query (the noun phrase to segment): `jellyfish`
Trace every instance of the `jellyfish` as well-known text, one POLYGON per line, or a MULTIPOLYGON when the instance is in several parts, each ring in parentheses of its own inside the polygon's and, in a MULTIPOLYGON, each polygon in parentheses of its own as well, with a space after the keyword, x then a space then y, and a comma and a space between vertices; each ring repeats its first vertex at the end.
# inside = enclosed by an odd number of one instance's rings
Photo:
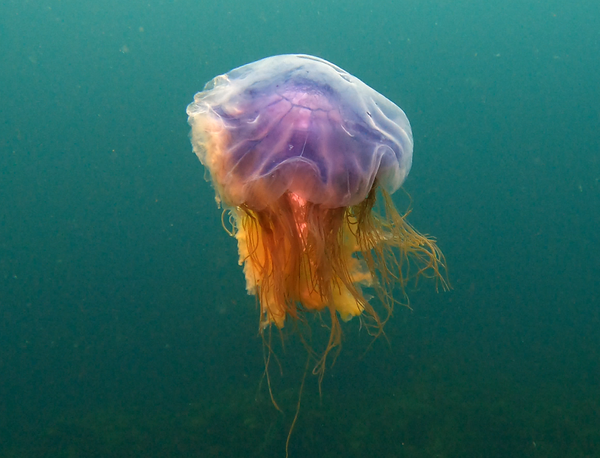
POLYGON ((205 168, 214 188, 217 202, 224 210, 223 225, 237 240, 240 264, 243 268, 248 293, 256 296, 260 310, 259 329, 283 328, 288 321, 305 321, 309 314, 323 312, 329 332, 328 342, 314 370, 323 373, 327 354, 341 343, 341 323, 357 316, 378 336, 397 302, 406 304, 403 293, 396 297, 396 285, 403 292, 407 280, 421 276, 432 277, 446 287, 444 258, 434 239, 418 233, 396 209, 390 196, 402 185, 411 168, 413 147, 411 126, 404 112, 395 104, 355 77, 328 61, 308 55, 278 55, 242 66, 211 80, 187 108, 193 150, 205 168), (386 313, 377 312, 373 302, 386 313))

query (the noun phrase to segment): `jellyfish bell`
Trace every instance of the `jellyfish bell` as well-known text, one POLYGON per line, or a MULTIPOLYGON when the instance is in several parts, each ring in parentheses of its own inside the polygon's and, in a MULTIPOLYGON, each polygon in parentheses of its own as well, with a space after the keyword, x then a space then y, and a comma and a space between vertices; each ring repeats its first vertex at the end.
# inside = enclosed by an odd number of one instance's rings
POLYGON ((409 122, 401 109, 358 79, 330 63, 316 57, 300 55, 285 55, 267 58, 244 66, 213 79, 187 108, 195 151, 209 170, 220 197, 229 205, 247 204, 255 209, 263 208, 287 192, 293 192, 309 202, 331 208, 355 205, 365 199, 375 179, 391 193, 397 190, 408 174, 412 160, 412 136, 409 122))
POLYGON ((355 316, 366 318, 379 332, 397 300, 392 293, 396 282, 403 288, 413 266, 417 266, 416 274, 432 276, 446 285, 443 274, 444 260, 434 240, 418 233, 394 207, 390 195, 402 185, 411 168, 413 148, 411 127, 405 114, 398 106, 344 70, 320 58, 304 55, 282 55, 267 58, 245 65, 213 79, 187 108, 193 150, 207 170, 215 190, 217 202, 230 212, 248 293, 256 295, 260 304, 260 330, 274 324, 281 329, 287 320, 303 320, 309 312, 329 311, 330 323, 329 342, 318 365, 322 370, 327 353, 340 343, 341 332, 339 318, 347 320, 355 316), (364 287, 372 288, 389 314, 381 319, 363 292, 364 287), (378 194, 382 199, 381 212, 375 211, 378 194))

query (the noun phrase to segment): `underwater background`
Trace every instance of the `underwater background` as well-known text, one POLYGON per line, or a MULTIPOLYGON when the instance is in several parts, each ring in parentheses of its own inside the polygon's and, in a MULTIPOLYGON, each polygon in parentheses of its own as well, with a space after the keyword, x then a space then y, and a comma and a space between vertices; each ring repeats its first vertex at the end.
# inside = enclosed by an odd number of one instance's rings
MULTIPOLYGON (((447 259, 452 291, 436 293, 434 282, 422 281, 408 288, 411 308, 397 307, 385 328, 386 336, 373 343, 356 319, 344 324, 343 348, 335 364, 326 371, 320 396, 317 377, 307 377, 299 416, 289 443, 290 456, 469 457, 600 457, 600 95, 600 38, 598 1, 346 1, 40 0, 3 0, 0 13, 0 457, 129 457, 282 456, 296 406, 307 352, 290 328, 274 348, 282 368, 272 363, 273 394, 284 413, 275 410, 263 377, 264 363, 255 299, 247 294, 234 240, 221 228, 221 213, 189 142, 185 108, 206 81, 233 68, 276 53, 305 53, 322 57, 342 67, 402 107, 411 122, 415 140, 414 166, 403 187, 413 200, 409 220, 419 231, 435 236, 447 259)), ((399 191, 397 205, 405 211, 409 204, 399 191)))

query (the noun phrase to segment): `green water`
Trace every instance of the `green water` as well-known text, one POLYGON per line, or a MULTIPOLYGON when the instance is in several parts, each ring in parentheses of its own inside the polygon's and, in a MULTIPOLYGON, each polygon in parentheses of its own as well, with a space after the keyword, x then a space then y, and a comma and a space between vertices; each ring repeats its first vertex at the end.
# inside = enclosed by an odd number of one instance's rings
POLYGON ((600 283, 600 175, 599 2, 436 1, 320 2, 3 0, 0 13, 0 457, 133 457, 282 456, 296 405, 306 352, 289 328, 275 348, 282 368, 272 363, 273 392, 284 413, 273 408, 263 375, 264 363, 255 300, 247 295, 234 241, 223 231, 211 188, 189 142, 185 108, 206 81, 237 66, 277 53, 307 53, 330 59, 404 108, 416 137, 413 167, 404 187, 412 198, 411 224, 436 238, 448 261, 452 291, 438 294, 429 281, 409 288, 412 310, 399 307, 374 345, 355 320, 344 325, 343 351, 324 377, 321 398, 316 377, 308 377, 299 418, 290 441, 290 456, 467 457, 572 457, 600 455, 600 283))

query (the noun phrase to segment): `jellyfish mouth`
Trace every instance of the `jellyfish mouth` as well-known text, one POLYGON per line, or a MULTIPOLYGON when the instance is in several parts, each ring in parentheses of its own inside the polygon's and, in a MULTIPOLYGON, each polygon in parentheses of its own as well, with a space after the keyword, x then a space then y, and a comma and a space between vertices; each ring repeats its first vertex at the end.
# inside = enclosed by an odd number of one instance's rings
POLYGON ((297 194, 292 192, 293 193, 289 193, 289 198, 293 213, 297 231, 299 235, 303 238, 307 236, 308 225, 306 219, 306 200, 301 197, 297 194))
POLYGON ((366 264, 355 255, 360 248, 350 226, 356 223, 346 207, 328 208, 316 204, 296 193, 288 191, 275 202, 259 210, 241 205, 232 211, 235 221, 235 236, 238 240, 239 262, 244 268, 248 293, 257 296, 261 309, 260 330, 273 324, 282 329, 287 318, 303 320, 305 312, 330 311, 333 322, 337 323, 336 313, 344 321, 362 314, 368 304, 361 292, 361 286, 370 286, 374 280, 366 264))

